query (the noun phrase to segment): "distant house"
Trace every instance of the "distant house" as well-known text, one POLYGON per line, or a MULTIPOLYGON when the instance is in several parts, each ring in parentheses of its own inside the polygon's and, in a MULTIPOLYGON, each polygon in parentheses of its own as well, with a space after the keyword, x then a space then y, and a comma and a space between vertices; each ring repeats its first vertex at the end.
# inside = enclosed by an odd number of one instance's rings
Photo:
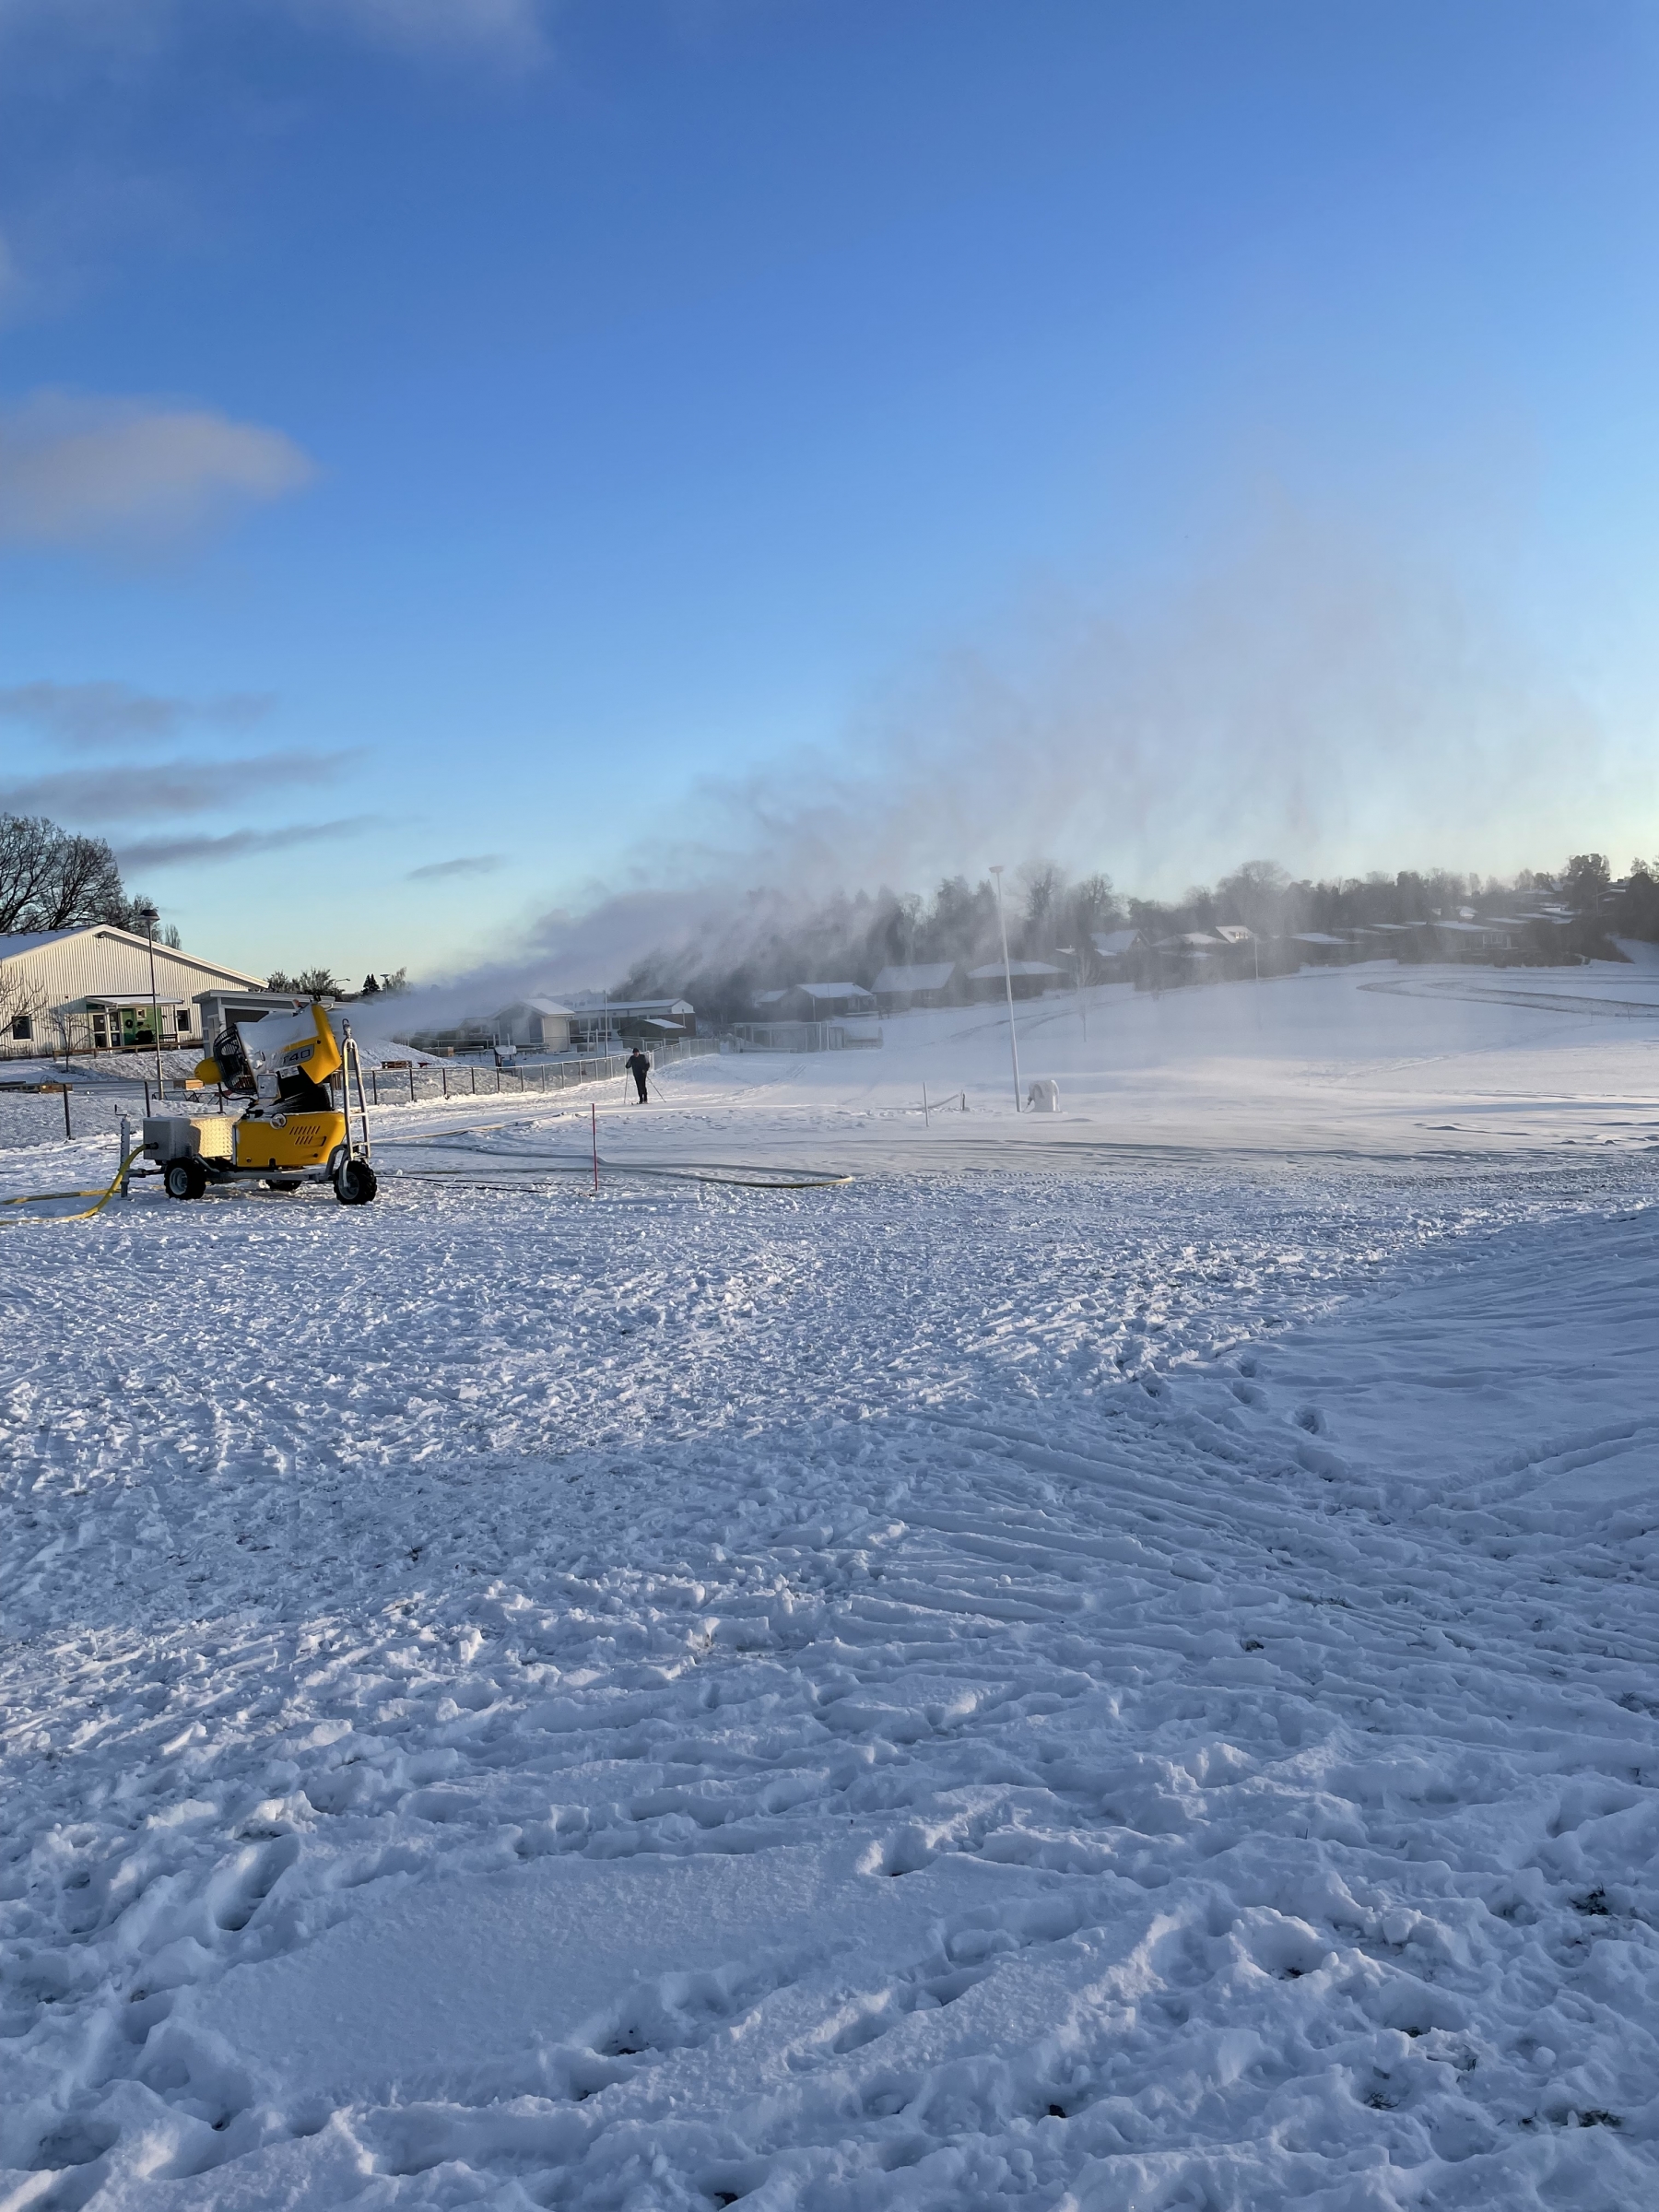
POLYGON ((1302 958, 1311 965, 1325 965, 1337 964, 1353 956, 1355 948, 1350 939, 1330 933, 1311 931, 1293 934, 1290 942, 1302 949, 1302 958))
POLYGON ((491 1015, 465 1018, 450 1025, 414 1031, 399 1040, 424 1050, 447 1054, 509 1048, 534 1053, 564 1052, 571 1042, 572 1013, 563 1003, 543 995, 532 995, 512 1003, 491 1015))
POLYGON ((1442 919, 1434 921, 1430 925, 1442 956, 1455 959, 1467 958, 1472 952, 1482 953, 1511 949, 1511 937, 1508 931, 1488 922, 1461 917, 1455 920, 1442 919))
POLYGON ((822 1022, 840 1018, 875 1016, 878 1010, 875 994, 851 981, 805 982, 785 993, 772 1018, 822 1022))
POLYGON ((1219 951, 1228 941, 1218 934, 1193 931, 1155 941, 1153 950, 1181 954, 1203 955, 1219 951))
MULTIPOLYGON (((1038 997, 1045 991, 1058 988, 1066 979, 1065 971, 1051 963, 1034 960, 1013 960, 1006 964, 1007 980, 1016 1000, 1038 997)), ((981 1000, 994 999, 1005 990, 1005 964, 1000 960, 970 970, 967 978, 972 996, 981 1000)))
POLYGON ((147 1048, 159 1039, 163 1047, 199 1047, 204 1032, 195 1007, 198 995, 218 990, 263 993, 263 981, 224 964, 204 959, 110 924, 53 932, 0 935, 0 1053, 15 1057, 50 1051, 85 1053, 147 1048))
POLYGON ((777 1010, 790 995, 788 988, 773 988, 757 994, 752 1001, 753 1010, 765 1018, 778 1018, 777 1010))
POLYGON ((1146 942, 1144 933, 1136 928, 1121 928, 1111 931, 1089 933, 1095 957, 1094 976, 1108 982, 1133 980, 1137 960, 1146 942))
POLYGON ((957 975, 958 962, 945 962, 885 966, 875 978, 874 992, 881 1012, 887 1014, 944 1004, 957 975))
POLYGON ((531 996, 515 1002, 499 1011, 495 1018, 496 1041, 524 1051, 559 1053, 568 1049, 571 1037, 571 1008, 549 997, 531 996))
POLYGON ((609 1000, 585 994, 579 996, 570 1012, 571 1041, 582 1049, 604 1050, 616 1041, 648 1043, 697 1035, 697 1018, 692 1003, 678 997, 635 1001, 609 1000))

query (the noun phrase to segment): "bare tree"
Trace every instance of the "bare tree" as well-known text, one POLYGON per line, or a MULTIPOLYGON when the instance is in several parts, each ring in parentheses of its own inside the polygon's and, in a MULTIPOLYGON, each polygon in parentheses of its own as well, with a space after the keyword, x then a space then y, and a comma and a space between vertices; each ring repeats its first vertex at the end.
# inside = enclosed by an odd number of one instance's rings
POLYGON ((116 918, 125 902, 119 870, 112 850, 105 841, 80 835, 59 835, 52 847, 43 881, 36 897, 40 919, 36 925, 46 930, 63 930, 116 918))
POLYGON ((0 814, 0 933, 56 931, 108 921, 130 925, 129 909, 114 853, 106 841, 66 832, 47 818, 0 814))
POLYGON ((0 934, 25 931, 39 926, 34 918, 38 899, 50 870, 53 842, 63 834, 48 819, 0 813, 0 934))

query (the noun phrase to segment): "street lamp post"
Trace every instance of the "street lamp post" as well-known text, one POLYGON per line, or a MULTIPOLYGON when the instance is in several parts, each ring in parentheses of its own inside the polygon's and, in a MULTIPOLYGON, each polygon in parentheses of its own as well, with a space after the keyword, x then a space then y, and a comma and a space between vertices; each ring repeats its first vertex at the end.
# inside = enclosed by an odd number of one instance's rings
POLYGON ((995 879, 997 908, 1004 964, 1015 1101, 1017 1113, 1021 1111, 1021 1083, 1018 1053, 1017 1032, 1002 890, 1003 865, 993 865, 990 871, 995 879))
POLYGON ((151 988, 152 1014, 152 1039, 156 1061, 158 1102, 164 1098, 164 1077, 160 1041, 158 990, 155 959, 155 932, 159 921, 159 912, 151 905, 138 909, 138 916, 144 923, 147 943, 151 988))

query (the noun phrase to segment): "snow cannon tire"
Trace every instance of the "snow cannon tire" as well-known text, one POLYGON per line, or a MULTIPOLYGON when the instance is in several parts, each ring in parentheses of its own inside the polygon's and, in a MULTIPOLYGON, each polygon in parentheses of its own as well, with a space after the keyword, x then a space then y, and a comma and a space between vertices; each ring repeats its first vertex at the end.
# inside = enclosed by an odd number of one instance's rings
POLYGON ((347 1160, 333 1177, 335 1194, 339 1204, 349 1206, 367 1205, 374 1199, 378 1187, 376 1176, 367 1162, 360 1160, 347 1160))
POLYGON ((206 1186, 206 1171, 197 1160, 174 1160, 167 1166, 164 1178, 164 1185, 169 1195, 178 1200, 186 1201, 202 1197, 206 1186))

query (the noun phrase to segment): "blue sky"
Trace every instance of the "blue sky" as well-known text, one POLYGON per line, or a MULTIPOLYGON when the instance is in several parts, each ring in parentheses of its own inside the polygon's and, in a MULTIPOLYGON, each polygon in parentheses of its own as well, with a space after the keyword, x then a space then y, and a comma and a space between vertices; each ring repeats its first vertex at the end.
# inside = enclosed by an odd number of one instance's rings
POLYGON ((1264 852, 1300 868, 1552 865, 1571 847, 1659 848, 1653 760, 1659 165, 1653 20, 1634 6, 1007 4, 752 0, 0 0, 0 800, 107 833, 191 942, 241 963, 451 970, 559 940, 558 912, 641 887, 903 879, 1046 853, 1165 891, 1264 852))

